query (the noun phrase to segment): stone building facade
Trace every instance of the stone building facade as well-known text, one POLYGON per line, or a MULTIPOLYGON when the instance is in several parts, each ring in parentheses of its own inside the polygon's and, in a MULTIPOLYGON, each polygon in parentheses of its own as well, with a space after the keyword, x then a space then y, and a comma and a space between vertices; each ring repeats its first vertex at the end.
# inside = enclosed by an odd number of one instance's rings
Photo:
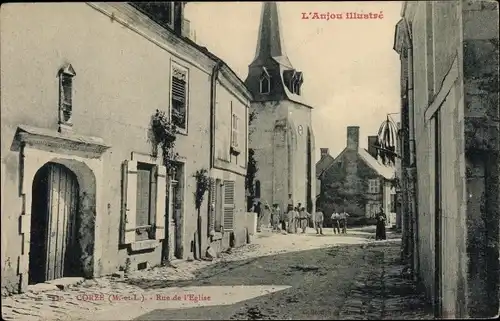
POLYGON ((315 167, 316 173, 316 206, 319 206, 319 197, 321 193, 321 177, 325 170, 330 167, 330 166, 333 162, 336 159, 330 155, 329 150, 328 148, 320 148, 320 159, 316 164, 316 169, 315 167))
POLYGON ((186 37, 182 3, 165 2, 152 13, 145 7, 124 3, 11 4, 2 7, 1 143, 2 209, 2 292, 25 291, 28 284, 69 276, 95 277, 115 272, 120 268, 139 269, 160 264, 163 260, 184 259, 194 255, 203 256, 210 245, 221 249, 228 246, 235 230, 244 231, 234 225, 242 220, 233 218, 245 210, 244 174, 246 170, 247 120, 251 96, 241 80, 218 58, 186 37), (177 126, 174 166, 168 169, 150 142, 151 119, 157 110, 164 111, 168 120, 177 126), (223 215, 209 210, 208 193, 199 210, 195 207, 196 171, 207 169, 207 176, 223 183, 223 215), (222 221, 223 229, 213 227, 216 220, 222 221))
POLYGON ((321 184, 318 204, 328 218, 334 211, 338 212, 345 211, 350 214, 352 219, 365 217, 374 218, 382 206, 388 218, 388 224, 395 224, 395 191, 392 181, 395 176, 395 167, 383 165, 378 159, 372 140, 375 136, 369 136, 368 150, 359 147, 359 126, 348 126, 347 131, 347 146, 338 156, 331 160, 327 150, 323 149, 323 158, 316 165, 322 168, 319 178, 321 184))
POLYGON ((315 141, 312 126, 312 107, 304 102, 301 95, 301 88, 304 78, 303 73, 295 70, 287 57, 280 22, 277 2, 265 2, 263 5, 255 58, 249 66, 249 73, 245 82, 254 97, 250 110, 255 114, 255 119, 251 125, 249 140, 249 146, 255 153, 258 169, 256 176, 254 197, 266 201, 270 204, 276 203, 285 209, 290 202, 296 205, 300 202, 310 212, 314 212, 316 183, 315 176, 315 161, 314 157, 315 141))
POLYGON ((494 1, 442 1, 424 2, 410 1, 403 4, 401 21, 397 24, 394 49, 400 54, 401 64, 402 161, 401 170, 403 195, 403 231, 406 236, 404 240, 404 255, 413 269, 415 278, 422 283, 434 304, 436 316, 445 318, 478 317, 492 317, 499 314, 499 289, 499 167, 498 28, 498 3, 494 1))

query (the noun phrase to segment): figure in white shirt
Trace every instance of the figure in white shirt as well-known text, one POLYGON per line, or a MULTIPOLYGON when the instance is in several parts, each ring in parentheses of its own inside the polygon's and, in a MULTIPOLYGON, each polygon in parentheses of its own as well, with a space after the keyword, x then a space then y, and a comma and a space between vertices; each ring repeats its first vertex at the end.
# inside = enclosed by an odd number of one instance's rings
POLYGON ((340 214, 336 212, 334 212, 331 217, 332 221, 333 230, 334 234, 340 234, 340 214))

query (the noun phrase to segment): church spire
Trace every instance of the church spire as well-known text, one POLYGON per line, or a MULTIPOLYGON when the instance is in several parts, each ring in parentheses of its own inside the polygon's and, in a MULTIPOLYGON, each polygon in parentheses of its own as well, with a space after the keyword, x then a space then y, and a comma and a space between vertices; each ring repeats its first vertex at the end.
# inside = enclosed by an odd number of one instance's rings
POLYGON ((300 97, 303 80, 303 73, 294 69, 286 54, 282 28, 278 10, 278 6, 276 2, 263 2, 255 57, 249 66, 249 73, 245 82, 248 88, 252 93, 255 101, 276 101, 300 97))
POLYGON ((292 66, 286 54, 285 45, 283 37, 280 18, 278 10, 278 6, 276 2, 264 2, 262 8, 255 58, 252 64, 261 64, 270 58, 274 59, 277 62, 287 67, 292 68, 292 66))

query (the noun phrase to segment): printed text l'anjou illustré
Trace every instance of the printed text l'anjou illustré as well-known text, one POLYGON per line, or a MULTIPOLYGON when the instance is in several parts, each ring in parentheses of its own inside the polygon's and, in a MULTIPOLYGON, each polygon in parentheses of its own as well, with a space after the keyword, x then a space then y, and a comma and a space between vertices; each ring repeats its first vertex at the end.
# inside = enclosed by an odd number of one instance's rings
POLYGON ((380 13, 375 13, 371 12, 367 13, 351 12, 344 12, 340 13, 328 12, 319 13, 321 12, 302 12, 302 19, 305 20, 327 20, 325 21, 334 20, 343 20, 341 19, 350 20, 368 20, 383 19, 384 15, 382 11, 378 12, 380 13))

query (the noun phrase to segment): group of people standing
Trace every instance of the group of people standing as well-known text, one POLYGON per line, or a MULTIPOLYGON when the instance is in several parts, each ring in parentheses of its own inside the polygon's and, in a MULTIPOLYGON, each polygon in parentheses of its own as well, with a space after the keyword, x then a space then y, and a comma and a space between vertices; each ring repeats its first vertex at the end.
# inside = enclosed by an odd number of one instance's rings
MULTIPOLYGON (((316 230, 316 234, 323 234, 324 215, 321 209, 318 209, 315 213, 311 214, 299 202, 296 207, 292 204, 289 204, 286 211, 281 210, 278 204, 273 204, 271 207, 267 202, 263 205, 260 201, 256 201, 251 208, 252 211, 257 213, 258 221, 257 231, 260 232, 264 219, 265 218, 270 217, 270 223, 273 231, 279 232, 283 231, 287 233, 291 233, 295 234, 299 232, 305 234, 310 222, 313 221, 316 230)), ((343 231, 345 234, 347 223, 347 213, 341 213, 339 218, 334 220, 337 227, 343 226, 343 231)))
MULTIPOLYGON (((316 234, 323 234, 324 215, 321 209, 318 208, 314 214, 308 213, 305 207, 299 203, 295 206, 289 203, 286 211, 282 211, 277 203, 270 206, 266 201, 264 205, 259 201, 255 201, 250 211, 256 212, 258 217, 257 232, 261 232, 261 227, 264 222, 264 217, 270 220, 265 223, 270 223, 273 231, 278 232, 283 232, 297 234, 300 228, 302 234, 306 233, 309 222, 313 221, 316 230, 316 234)), ((340 212, 334 212, 331 216, 333 230, 334 234, 347 234, 347 219, 350 215, 344 211, 340 212)), ((385 225, 386 223, 386 217, 382 206, 376 216, 377 222, 375 240, 386 240, 386 235, 385 225)))
POLYGON ((308 213, 306 209, 299 203, 298 206, 289 205, 286 212, 279 217, 277 212, 274 220, 277 224, 273 225, 273 230, 278 231, 282 230, 291 233, 298 233, 299 228, 301 229, 301 233, 305 233, 309 224, 309 220, 312 218, 312 214, 308 213))
POLYGON ((347 232, 347 217, 349 217, 349 214, 344 211, 340 213, 334 212, 331 217, 334 234, 346 234, 347 232))

